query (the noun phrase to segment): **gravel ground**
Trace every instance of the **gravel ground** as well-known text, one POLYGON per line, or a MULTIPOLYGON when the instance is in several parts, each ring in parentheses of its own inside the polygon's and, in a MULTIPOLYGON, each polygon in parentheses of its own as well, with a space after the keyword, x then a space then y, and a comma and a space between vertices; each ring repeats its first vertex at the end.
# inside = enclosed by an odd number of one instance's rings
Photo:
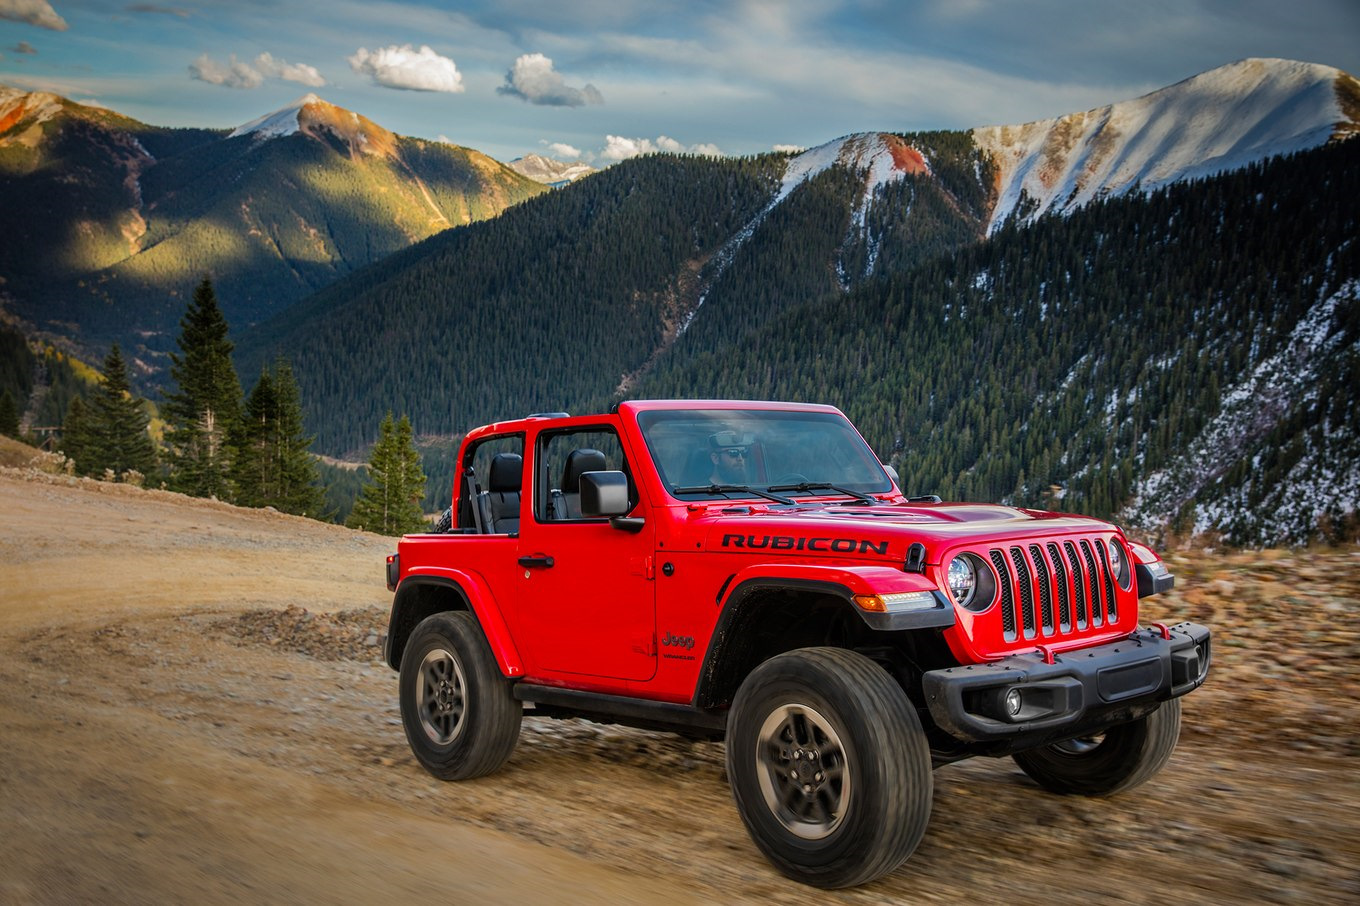
POLYGON ((462 785, 434 781, 410 757, 397 715, 395 674, 378 661, 390 597, 382 586, 382 560, 392 541, 282 515, 24 470, 0 469, 0 807, 0 903, 131 902, 329 902, 433 896, 457 902, 960 902, 1062 903, 1159 901, 1303 903, 1360 902, 1360 687, 1360 549, 1174 554, 1177 590, 1145 603, 1145 620, 1196 619, 1216 631, 1210 683, 1186 699, 1181 746, 1157 780, 1124 796, 1097 800, 1043 794, 1008 760, 977 759, 936 771, 933 821, 917 854, 896 873, 863 888, 829 894, 791 884, 772 871, 747 839, 727 792, 720 744, 580 722, 527 717, 519 746, 502 773, 462 785))

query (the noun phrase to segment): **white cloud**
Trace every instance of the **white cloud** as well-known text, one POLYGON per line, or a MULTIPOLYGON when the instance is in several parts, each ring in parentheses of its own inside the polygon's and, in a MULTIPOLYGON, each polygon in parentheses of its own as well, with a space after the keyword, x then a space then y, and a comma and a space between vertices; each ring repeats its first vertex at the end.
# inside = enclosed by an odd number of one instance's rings
POLYGON ((566 143, 558 142, 548 142, 544 139, 540 143, 544 145, 546 149, 553 157, 567 161, 573 161, 581 159, 583 154, 582 150, 566 143))
POLYGON ((659 152, 713 156, 722 156, 722 152, 712 143, 704 143, 686 146, 674 139, 664 135, 658 136, 655 140, 644 138, 631 138, 614 135, 606 135, 606 146, 598 155, 601 159, 612 162, 616 162, 640 155, 659 152))
POLYGON ((456 93, 464 92, 462 77, 453 60, 439 55, 430 46, 422 46, 418 51, 408 44, 400 46, 393 45, 370 52, 362 47, 347 59, 354 71, 371 77, 376 84, 395 89, 456 93))
POLYGON ((230 55, 227 64, 221 64, 204 54, 195 60, 189 67, 191 77, 211 84, 240 89, 253 89, 258 87, 268 78, 297 82, 312 87, 321 87, 327 84, 316 68, 306 64, 291 64, 281 60, 275 60, 268 52, 260 54, 252 63, 240 61, 234 55, 230 55))
POLYGON ((293 64, 280 60, 276 60, 267 52, 259 55, 254 63, 261 73, 267 77, 295 82, 311 87, 322 87, 326 85, 326 81, 315 67, 305 64, 293 64))
POLYGON ((68 29, 68 25, 46 0, 0 0, 0 19, 7 19, 57 31, 64 31, 68 29))
POLYGON ((552 60, 541 53, 524 54, 517 58, 511 70, 507 72, 505 84, 497 88, 498 93, 519 98, 538 105, 577 107, 587 104, 602 104, 604 100, 600 92, 590 83, 579 89, 566 84, 563 76, 554 70, 552 60))

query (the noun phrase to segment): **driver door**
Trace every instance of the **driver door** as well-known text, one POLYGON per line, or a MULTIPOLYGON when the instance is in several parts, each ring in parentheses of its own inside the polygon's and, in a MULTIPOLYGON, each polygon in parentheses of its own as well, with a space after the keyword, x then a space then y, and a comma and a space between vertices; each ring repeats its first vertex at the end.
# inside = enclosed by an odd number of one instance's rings
POLYGON ((582 518, 576 498, 580 468, 629 472, 621 442, 611 426, 540 432, 535 445, 532 498, 520 522, 517 610, 528 655, 541 670, 631 681, 648 681, 656 670, 655 595, 653 568, 655 525, 649 519, 638 533, 614 528, 607 519, 582 518))

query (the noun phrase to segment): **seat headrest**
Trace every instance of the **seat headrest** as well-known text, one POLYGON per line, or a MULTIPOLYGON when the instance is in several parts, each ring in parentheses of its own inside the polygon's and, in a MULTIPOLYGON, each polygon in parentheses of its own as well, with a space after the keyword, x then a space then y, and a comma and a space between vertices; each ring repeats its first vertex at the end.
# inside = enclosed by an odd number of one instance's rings
POLYGON ((495 455, 491 461, 489 479, 489 490, 498 493, 519 491, 522 483, 522 455, 504 452, 495 455))
POLYGON ((578 492, 581 475, 586 472, 607 470, 608 466, 605 454, 598 450, 587 448, 581 448, 572 451, 567 458, 560 487, 564 492, 574 494, 578 492))

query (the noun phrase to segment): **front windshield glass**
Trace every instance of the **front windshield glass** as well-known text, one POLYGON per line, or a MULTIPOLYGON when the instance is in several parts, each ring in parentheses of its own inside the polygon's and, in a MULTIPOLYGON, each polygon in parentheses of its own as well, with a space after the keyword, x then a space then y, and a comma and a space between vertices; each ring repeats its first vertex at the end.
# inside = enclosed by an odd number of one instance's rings
POLYGON ((639 413, 639 424, 656 466, 670 493, 682 499, 750 497, 737 491, 711 490, 720 486, 778 490, 779 496, 885 493, 892 486, 876 456, 842 415, 822 412, 754 410, 655 410, 639 413), (818 489, 797 490, 800 484, 821 485, 818 489))

